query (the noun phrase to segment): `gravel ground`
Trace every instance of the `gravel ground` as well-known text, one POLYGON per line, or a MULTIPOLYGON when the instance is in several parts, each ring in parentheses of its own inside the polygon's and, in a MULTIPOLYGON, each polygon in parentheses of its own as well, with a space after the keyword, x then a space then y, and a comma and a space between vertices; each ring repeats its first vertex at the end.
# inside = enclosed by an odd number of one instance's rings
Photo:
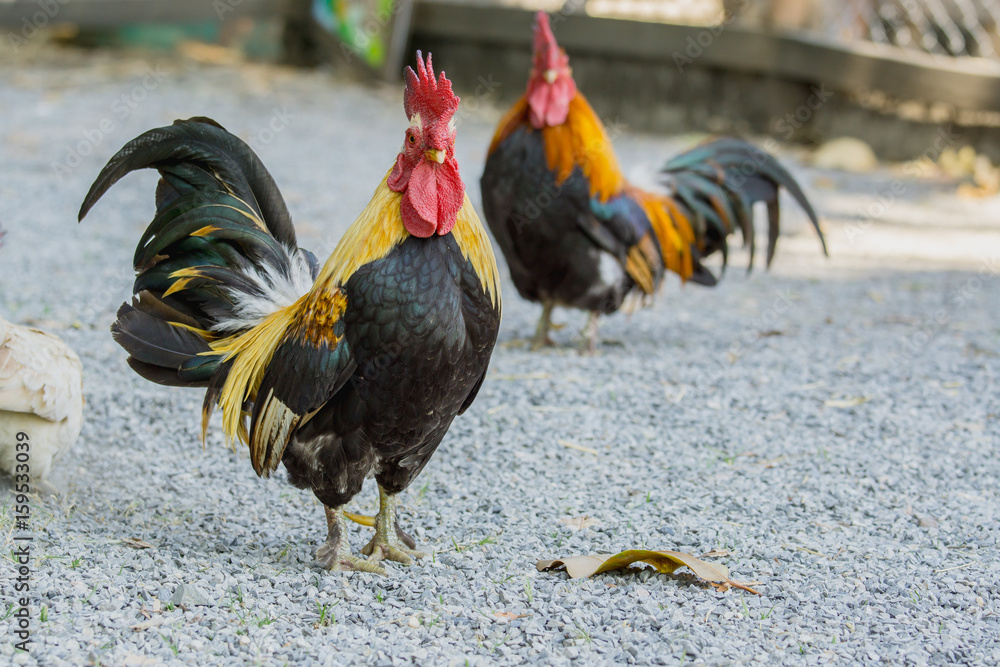
MULTIPOLYGON (((600 354, 583 358, 569 348, 585 316, 559 312, 563 348, 532 355, 524 346, 540 311, 505 282, 505 316, 489 379, 472 409, 457 421, 429 467, 404 495, 404 521, 432 557, 383 577, 323 572, 311 555, 326 533, 320 505, 306 492, 255 477, 244 453, 225 449, 216 423, 204 450, 198 440, 200 392, 160 388, 132 375, 107 330, 118 304, 129 294, 131 252, 152 211, 153 173, 130 176, 78 226, 75 211, 101 165, 129 138, 179 117, 208 114, 253 143, 281 185, 305 246, 326 254, 365 203, 397 152, 405 124, 398 87, 368 87, 326 74, 256 66, 238 69, 97 53, 45 52, 26 62, 0 61, 0 223, 8 230, 0 286, 4 316, 52 329, 76 348, 85 366, 86 421, 79 441, 52 478, 59 493, 33 499, 32 651, 18 654, 5 638, 0 655, 26 665, 267 664, 567 664, 996 664, 1000 662, 998 476, 1000 315, 995 307, 1000 260, 1000 201, 957 199, 954 184, 905 178, 898 169, 851 177, 804 168, 795 150, 781 151, 825 217, 832 257, 823 262, 802 214, 787 202, 787 230, 773 270, 745 276, 741 254, 716 290, 669 283, 653 308, 605 320, 600 354), (535 570, 534 560, 636 547, 723 552, 734 578, 755 583, 762 596, 712 590, 686 574, 618 573, 581 581, 535 570), (569 519, 591 517, 587 530, 570 530, 569 519)), ((460 164, 473 197, 489 137, 501 110, 468 94, 459 136, 460 164)), ((691 141, 630 133, 618 138, 619 155, 631 177, 648 180, 657 164, 691 141)), ((13 604, 14 564, 0 562, 3 607, 13 604)), ((377 496, 371 484, 355 502, 356 511, 372 512, 377 496)), ((13 525, 4 511, 3 550, 11 549, 13 525)), ((359 526, 350 536, 356 550, 368 538, 359 526)))

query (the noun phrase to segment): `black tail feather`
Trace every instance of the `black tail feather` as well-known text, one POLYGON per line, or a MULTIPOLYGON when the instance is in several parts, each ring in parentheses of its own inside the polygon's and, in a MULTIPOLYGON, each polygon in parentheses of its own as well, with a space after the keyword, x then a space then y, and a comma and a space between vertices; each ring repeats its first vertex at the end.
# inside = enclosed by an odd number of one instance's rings
POLYGON ((191 327, 198 328, 199 324, 192 316, 179 310, 168 303, 164 299, 158 298, 148 291, 136 290, 131 306, 158 319, 177 323, 191 327))
POLYGON ((112 158, 94 182, 79 211, 79 221, 83 218, 106 191, 120 179, 132 171, 144 168, 156 168, 168 174, 173 172, 182 179, 193 174, 194 169, 199 169, 219 182, 229 191, 254 207, 273 237, 287 247, 296 248, 296 238, 288 210, 275 182, 258 157, 246 144, 228 132, 214 120, 202 117, 195 117, 187 120, 178 120, 172 125, 151 130, 130 141, 112 158))
POLYGON ((221 355, 213 353, 208 342, 253 327, 257 320, 245 318, 240 303, 254 303, 252 319, 264 317, 259 304, 279 309, 290 289, 299 289, 313 280, 303 273, 316 272, 317 263, 311 255, 300 256, 288 211, 274 181, 252 150, 213 120, 196 117, 147 132, 126 144, 101 171, 80 208, 81 220, 108 189, 130 171, 154 167, 162 175, 156 190, 156 213, 138 243, 134 257, 136 273, 133 304, 123 304, 111 329, 115 340, 131 354, 130 363, 136 372, 154 382, 178 386, 208 386, 214 375, 229 373, 221 355))
POLYGON ((127 360, 129 367, 136 373, 146 380, 165 386, 178 387, 197 387, 199 388, 207 386, 207 380, 197 381, 187 381, 180 378, 176 371, 156 365, 145 363, 131 356, 127 360))
POLYGON ((828 255, 826 244, 815 211, 799 185, 787 170, 770 154, 742 140, 723 138, 702 144, 676 157, 667 163, 663 170, 674 197, 690 215, 703 257, 719 250, 723 256, 723 271, 728 260, 728 237, 738 225, 750 253, 748 270, 752 268, 756 248, 752 214, 753 203, 766 202, 768 210, 768 233, 767 266, 772 262, 780 229, 779 189, 785 187, 806 213, 819 236, 824 255, 828 255))
POLYGON ((205 352, 211 352, 211 348, 201 336, 187 328, 176 326, 127 304, 123 304, 119 309, 116 321, 111 328, 115 340, 133 357, 140 362, 177 370, 192 357, 205 352))

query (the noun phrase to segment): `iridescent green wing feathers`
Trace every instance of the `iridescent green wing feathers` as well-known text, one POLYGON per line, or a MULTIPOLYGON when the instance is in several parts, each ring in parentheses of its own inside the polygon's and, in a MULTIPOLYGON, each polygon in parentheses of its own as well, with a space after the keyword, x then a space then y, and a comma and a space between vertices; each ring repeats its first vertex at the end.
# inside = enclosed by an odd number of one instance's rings
POLYGON ((298 311, 299 315, 271 357, 254 399, 249 440, 251 462, 257 474, 266 477, 275 470, 292 435, 301 425, 336 394, 352 375, 357 366, 345 336, 344 312, 347 305, 346 297, 340 288, 313 292, 298 311), (318 310, 324 313, 323 322, 318 324, 315 317, 309 317, 318 310))

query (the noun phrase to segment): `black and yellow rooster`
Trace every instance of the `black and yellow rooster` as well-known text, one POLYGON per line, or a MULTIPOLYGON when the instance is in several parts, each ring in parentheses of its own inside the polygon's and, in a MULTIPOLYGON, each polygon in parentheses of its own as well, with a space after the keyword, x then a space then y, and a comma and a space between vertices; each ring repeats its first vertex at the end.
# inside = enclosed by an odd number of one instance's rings
POLYGON ((425 64, 419 52, 417 73, 407 67, 404 107, 410 122, 400 154, 366 206, 323 266, 297 244, 289 213, 274 181, 250 147, 208 118, 194 118, 150 131, 126 144, 101 172, 81 206, 80 220, 113 184, 132 170, 154 167, 162 175, 156 193, 156 215, 136 247, 133 303, 122 305, 112 329, 115 339, 130 353, 129 364, 142 377, 164 385, 207 387, 202 418, 203 435, 215 405, 221 408, 226 438, 247 443, 254 471, 266 478, 283 462, 293 485, 312 490, 325 507, 329 535, 315 555, 325 568, 382 572, 381 559, 410 563, 415 543, 396 522, 395 498, 424 468, 455 418, 471 405, 484 379, 497 335, 501 310, 497 268, 489 240, 464 191, 454 152, 454 118, 459 102, 443 72, 436 80, 429 54, 425 64), (376 478, 381 498, 374 536, 363 551, 370 559, 352 556, 345 531, 345 518, 365 519, 343 511, 369 474, 376 478))
POLYGON ((749 247, 752 267, 754 244, 752 203, 766 201, 769 215, 768 265, 772 259, 779 230, 778 189, 784 185, 806 212, 823 241, 815 213, 798 184, 771 155, 741 140, 719 138, 668 161, 664 169, 670 194, 649 193, 630 184, 624 178, 603 125, 582 94, 577 91, 565 52, 557 45, 545 13, 539 12, 535 23, 533 65, 526 92, 500 122, 492 142, 481 181, 485 218, 509 264, 512 280, 522 297, 544 305, 533 343, 535 349, 551 343, 548 334, 553 307, 562 306, 591 311, 584 333, 584 349, 595 349, 598 315, 616 312, 629 294, 653 295, 662 282, 666 269, 701 285, 715 285, 716 278, 700 261, 718 250, 727 258, 727 237, 738 228, 749 247))

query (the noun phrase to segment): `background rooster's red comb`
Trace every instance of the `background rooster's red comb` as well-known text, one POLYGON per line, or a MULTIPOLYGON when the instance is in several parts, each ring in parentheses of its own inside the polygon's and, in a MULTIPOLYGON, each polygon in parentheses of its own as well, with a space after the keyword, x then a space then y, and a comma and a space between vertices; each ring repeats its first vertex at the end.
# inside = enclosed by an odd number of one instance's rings
POLYGON ((537 54, 541 53, 543 48, 548 47, 558 48, 558 46, 550 26, 548 15, 543 11, 537 12, 534 28, 534 52, 537 54))
POLYGON ((458 108, 460 99, 453 94, 452 85, 443 72, 435 79, 430 52, 428 53, 425 64, 421 51, 417 50, 417 72, 408 66, 405 71, 406 88, 404 95, 404 109, 409 119, 416 113, 420 113, 422 117, 434 116, 440 119, 449 119, 458 108))
POLYGON ((559 46, 552 31, 548 15, 543 11, 539 11, 536 15, 536 19, 534 27, 533 52, 533 60, 534 68, 539 72, 549 69, 558 69, 568 67, 569 58, 559 46))

